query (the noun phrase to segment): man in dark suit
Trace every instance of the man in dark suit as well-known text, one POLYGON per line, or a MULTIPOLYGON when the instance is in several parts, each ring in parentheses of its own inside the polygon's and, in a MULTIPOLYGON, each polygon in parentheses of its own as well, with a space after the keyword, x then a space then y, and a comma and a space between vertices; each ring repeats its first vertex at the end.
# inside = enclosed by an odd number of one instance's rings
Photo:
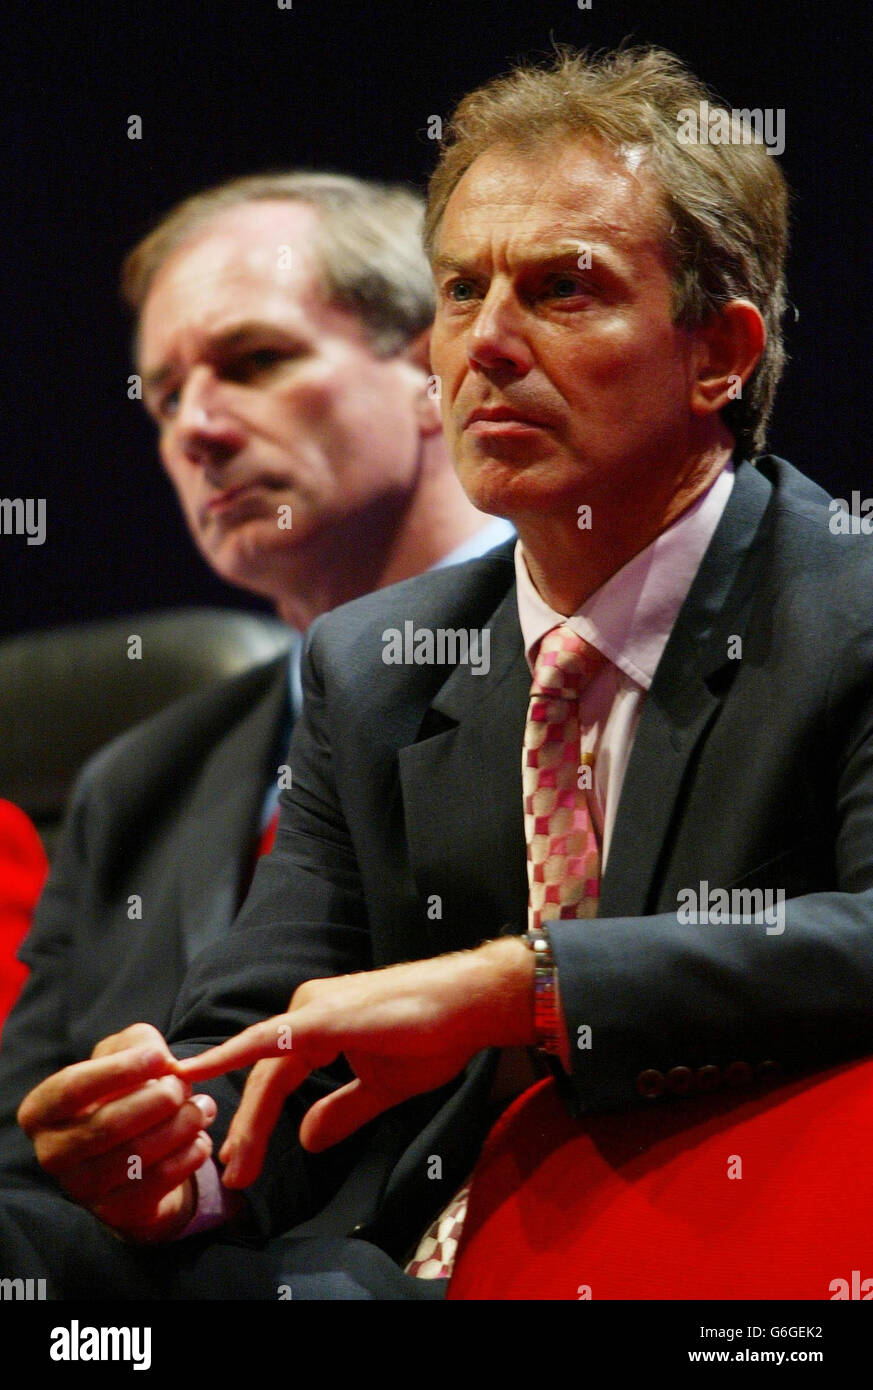
POLYGON ((438 293, 432 362, 441 380, 444 420, 463 484, 476 505, 512 517, 518 547, 353 602, 313 626, 304 665, 305 713, 295 732, 278 836, 234 929, 189 970, 167 1038, 128 1032, 107 1040, 100 1058, 37 1089, 20 1118, 63 1185, 131 1242, 163 1241, 179 1294, 227 1288, 228 1234, 247 1243, 248 1277, 265 1297, 285 1277, 294 1296, 356 1294, 383 1290, 384 1259, 416 1272, 408 1287, 449 1268, 466 1180, 493 1115, 548 1057, 577 1108, 629 1107, 826 1063, 870 1049, 873 970, 873 626, 869 603, 873 558, 867 538, 840 534, 828 496, 782 460, 758 456, 780 367, 787 196, 780 172, 760 143, 688 145, 677 136, 677 113, 709 96, 670 54, 628 52, 600 62, 562 55, 549 72, 521 69, 462 102, 431 186, 427 228, 438 293), (200 1216, 219 1230, 205 1250, 184 1239, 198 1198, 175 1127, 191 1082, 209 1080, 202 1111, 222 1139, 226 1204, 200 1199, 200 1216), (140 1142, 161 1148, 149 1189, 124 1179, 125 1156, 140 1142), (244 1091, 227 1071, 256 1062, 244 1091))
POLYGON ((504 536, 466 500, 447 457, 427 368, 426 340, 433 310, 432 281, 420 242, 422 200, 406 191, 333 175, 293 174, 239 180, 196 196, 168 214, 125 262, 124 290, 138 317, 138 356, 146 406, 158 425, 161 457, 204 558, 227 580, 269 597, 289 624, 290 654, 177 703, 104 749, 79 778, 51 877, 23 952, 31 977, 6 1029, 0 1061, 0 1180, 46 1181, 14 1116, 23 1097, 45 1077, 89 1056, 102 1037, 137 1020, 166 1029, 178 987, 193 956, 230 926, 248 886, 259 846, 277 801, 293 718, 299 713, 300 636, 317 614, 357 593, 488 548, 504 536))

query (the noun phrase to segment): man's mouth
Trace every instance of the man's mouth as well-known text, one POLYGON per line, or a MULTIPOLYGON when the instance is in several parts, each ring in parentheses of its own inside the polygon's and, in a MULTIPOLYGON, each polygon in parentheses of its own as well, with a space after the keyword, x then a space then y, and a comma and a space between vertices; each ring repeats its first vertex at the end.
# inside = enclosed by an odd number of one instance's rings
POLYGON ((493 435, 506 437, 516 434, 520 436, 534 431, 551 428, 549 422, 543 418, 510 406, 493 406, 474 409, 467 418, 464 428, 474 434, 486 436, 493 435))
POLYGON ((204 512, 208 514, 215 514, 230 509, 267 488, 269 484, 264 478, 257 478, 225 488, 213 495, 204 505, 204 512))

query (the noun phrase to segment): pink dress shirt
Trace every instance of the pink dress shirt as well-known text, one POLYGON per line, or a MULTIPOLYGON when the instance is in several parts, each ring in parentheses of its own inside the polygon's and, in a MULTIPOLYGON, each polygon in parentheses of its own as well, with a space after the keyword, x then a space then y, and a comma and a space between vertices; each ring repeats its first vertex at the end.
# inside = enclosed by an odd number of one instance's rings
POLYGON ((703 494, 671 525, 594 592, 571 617, 558 614, 546 605, 530 578, 520 540, 515 547, 518 610, 526 655, 531 671, 539 642, 553 626, 565 622, 609 659, 580 697, 581 754, 594 754, 593 787, 589 805, 601 845, 601 872, 605 869, 621 790, 643 704, 670 634, 731 493, 734 479, 733 462, 729 462, 703 494))

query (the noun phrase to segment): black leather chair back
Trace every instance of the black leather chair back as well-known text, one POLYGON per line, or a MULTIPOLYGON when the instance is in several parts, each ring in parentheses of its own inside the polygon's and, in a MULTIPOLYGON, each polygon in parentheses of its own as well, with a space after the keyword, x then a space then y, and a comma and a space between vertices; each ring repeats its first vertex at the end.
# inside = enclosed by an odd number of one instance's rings
POLYGON ((179 697, 277 656, 290 642, 290 631, 276 619, 231 610, 183 609, 84 624, 18 636, 0 641, 0 796, 16 803, 32 817, 50 854, 73 780, 88 757, 111 739, 179 697))

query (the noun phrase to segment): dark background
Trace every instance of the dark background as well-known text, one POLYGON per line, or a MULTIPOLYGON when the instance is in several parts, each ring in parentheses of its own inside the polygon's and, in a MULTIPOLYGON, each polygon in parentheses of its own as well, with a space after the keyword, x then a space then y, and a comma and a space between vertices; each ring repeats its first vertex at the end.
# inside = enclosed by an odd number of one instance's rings
POLYGON ((733 106, 786 108, 786 149, 782 162, 796 199, 788 287, 800 321, 787 324, 791 362, 779 394, 770 445, 838 495, 870 490, 870 384, 871 24, 864 5, 741 0, 594 0, 589 11, 570 0, 298 0, 286 11, 273 0, 80 0, 76 3, 13 0, 3 10, 2 148, 6 173, 2 234, 6 341, 0 371, 3 443, 0 496, 47 497, 47 541, 39 548, 16 536, 0 536, 0 633, 189 602, 256 606, 212 577, 190 543, 159 467, 143 407, 127 399, 129 327, 116 292, 117 269, 125 251, 174 200, 229 176, 283 166, 325 167, 423 185, 436 153, 425 132, 430 114, 447 115, 457 98, 522 55, 544 55, 554 41, 608 48, 626 37, 670 47, 733 106), (142 116, 143 140, 127 139, 129 115, 142 116))

